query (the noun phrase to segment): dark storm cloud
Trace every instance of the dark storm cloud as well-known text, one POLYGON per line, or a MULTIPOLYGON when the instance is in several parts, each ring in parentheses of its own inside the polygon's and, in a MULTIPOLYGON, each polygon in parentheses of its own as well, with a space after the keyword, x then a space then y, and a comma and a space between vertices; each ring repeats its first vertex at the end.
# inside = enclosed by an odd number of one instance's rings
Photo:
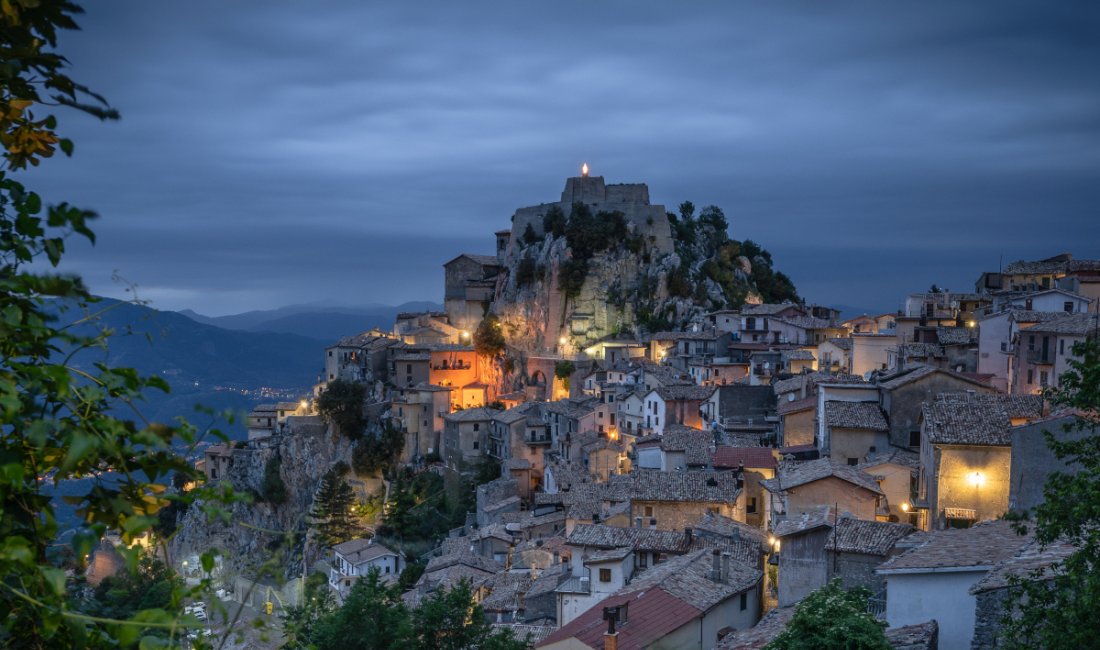
POLYGON ((78 75, 120 107, 125 118, 112 126, 71 115, 63 121, 79 144, 76 159, 52 162, 35 180, 53 193, 102 211, 99 249, 75 251, 70 264, 102 292, 118 293, 107 280, 116 268, 164 307, 226 312, 323 298, 369 303, 440 298, 441 264, 463 250, 484 251, 516 207, 554 199, 583 159, 611 182, 649 182, 652 198, 672 208, 684 199, 723 206, 738 237, 762 241, 809 299, 889 308, 905 293, 936 283, 961 289, 1000 258, 1042 257, 1064 250, 1097 257, 1100 238, 1100 88, 1093 78, 1100 55, 1099 11, 1089 4, 1057 3, 743 3, 687 7, 667 3, 437 4, 326 3, 310 10, 299 4, 114 2, 91 7, 82 31, 63 42, 78 75))

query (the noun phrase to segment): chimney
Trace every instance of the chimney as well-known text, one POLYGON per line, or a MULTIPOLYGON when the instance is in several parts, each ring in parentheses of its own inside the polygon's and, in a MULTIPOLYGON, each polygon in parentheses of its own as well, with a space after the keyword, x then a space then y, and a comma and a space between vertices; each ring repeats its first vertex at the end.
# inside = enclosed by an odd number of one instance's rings
POLYGON ((686 527, 684 529, 686 545, 689 546, 693 543, 693 529, 690 527, 686 527))
POLYGON ((710 574, 710 579, 718 583, 721 579, 720 551, 717 549, 712 549, 712 568, 710 574))
POLYGON ((604 650, 618 650, 618 634, 615 625, 618 615, 619 607, 603 607, 603 617, 608 623, 608 628, 604 635, 604 650))
POLYGON ((722 583, 728 583, 730 575, 730 552, 721 552, 721 574, 720 578, 722 583))

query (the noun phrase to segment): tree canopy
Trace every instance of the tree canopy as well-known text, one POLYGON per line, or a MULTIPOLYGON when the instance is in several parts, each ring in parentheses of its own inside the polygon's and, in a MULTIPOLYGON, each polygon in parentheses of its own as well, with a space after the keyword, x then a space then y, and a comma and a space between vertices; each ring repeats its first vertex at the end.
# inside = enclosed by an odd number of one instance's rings
POLYGON ((878 620, 867 608, 870 592, 862 587, 846 591, 837 580, 833 580, 825 586, 815 591, 801 601, 787 627, 770 643, 766 646, 766 650, 889 650, 891 646, 885 636, 885 622, 878 620))
POLYGON ((334 424, 344 436, 353 441, 358 440, 362 437, 368 420, 363 412, 367 388, 365 384, 341 379, 337 379, 328 383, 317 399, 316 405, 320 414, 334 424))
MULTIPOLYGON (((158 377, 143 377, 134 370, 101 363, 79 369, 71 361, 77 351, 108 346, 110 330, 83 336, 56 324, 57 309, 81 310, 80 324, 96 324, 96 299, 78 277, 54 273, 72 236, 96 242, 89 225, 96 213, 40 195, 20 182, 20 170, 39 165, 59 150, 71 156, 75 145, 60 134, 53 108, 66 107, 107 121, 119 116, 106 100, 67 75, 68 60, 57 50, 59 33, 77 28, 78 5, 60 0, 5 0, 0 11, 0 138, 7 168, 0 173, 0 490, 3 512, 0 522, 0 646, 15 648, 130 647, 154 632, 171 636, 181 633, 178 611, 182 598, 193 592, 174 581, 159 581, 169 592, 102 611, 104 617, 81 610, 81 601, 68 599, 66 568, 80 574, 85 559, 108 532, 118 533, 124 545, 119 550, 135 580, 142 577, 138 550, 127 546, 156 527, 160 511, 173 502, 188 503, 197 492, 172 491, 171 476, 200 483, 203 477, 176 445, 192 448, 207 434, 183 423, 173 426, 147 422, 140 417, 141 396, 148 390, 168 391, 168 385, 158 377), (84 486, 68 498, 83 523, 67 545, 74 563, 64 568, 51 550, 60 531, 50 488, 62 484, 84 486), (124 409, 139 416, 132 420, 115 416, 124 409)), ((203 555, 203 564, 213 566, 213 556, 203 555)))
POLYGON ((1045 392, 1054 409, 1065 409, 1075 417, 1064 429, 1065 437, 1044 431, 1048 446, 1067 466, 1067 470, 1051 473, 1044 487, 1044 503, 1035 511, 1033 521, 1018 522, 1019 529, 1034 528, 1035 537, 1043 545, 1067 542, 1077 549, 1068 557, 1053 565, 1048 573, 1039 572, 1014 578, 1003 621, 1001 648, 1035 648, 1068 649, 1094 646, 1100 635, 1100 619, 1095 615, 1100 609, 1100 340, 1094 335, 1073 347, 1068 370, 1061 376, 1060 385, 1045 392), (1068 469, 1070 463, 1075 463, 1075 472, 1068 469))
POLYGON ((421 601, 417 607, 411 608, 405 604, 397 587, 383 583, 377 569, 372 569, 368 575, 357 580, 343 606, 321 617, 310 626, 312 643, 320 650, 465 650, 469 649, 492 650, 522 650, 528 644, 516 639, 509 631, 495 630, 487 621, 481 606, 475 603, 469 585, 464 582, 450 589, 435 591, 421 601))

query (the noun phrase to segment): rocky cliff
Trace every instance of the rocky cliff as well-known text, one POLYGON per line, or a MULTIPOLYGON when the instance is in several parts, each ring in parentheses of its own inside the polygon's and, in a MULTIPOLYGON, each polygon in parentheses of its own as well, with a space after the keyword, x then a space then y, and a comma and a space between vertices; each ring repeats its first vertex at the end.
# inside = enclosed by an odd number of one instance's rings
POLYGON ((274 438, 271 446, 234 450, 233 465, 227 478, 238 493, 253 495, 253 503, 235 503, 228 507, 228 516, 209 521, 200 504, 195 504, 182 515, 177 531, 170 544, 171 557, 181 561, 215 547, 223 553, 222 566, 233 573, 242 572, 249 575, 279 549, 288 552, 287 574, 293 575, 301 571, 301 554, 308 513, 321 477, 339 460, 350 464, 352 447, 348 440, 321 424, 314 424, 274 438), (286 488, 287 500, 279 505, 270 504, 263 493, 265 471, 272 458, 278 459, 279 476, 286 488), (286 533, 296 534, 288 545, 286 533))
POLYGON ((579 177, 568 180, 560 202, 518 209, 501 260, 502 267, 491 308, 501 320, 510 346, 521 352, 533 353, 560 349, 559 340, 566 339, 568 349, 579 349, 611 335, 640 336, 644 333, 683 326, 712 310, 739 307, 742 303, 798 298, 788 277, 771 269, 771 255, 752 242, 729 239, 727 222, 721 210, 711 205, 696 216, 691 203, 681 204, 679 215, 668 213, 663 206, 650 204, 646 185, 606 185, 602 178, 579 177))

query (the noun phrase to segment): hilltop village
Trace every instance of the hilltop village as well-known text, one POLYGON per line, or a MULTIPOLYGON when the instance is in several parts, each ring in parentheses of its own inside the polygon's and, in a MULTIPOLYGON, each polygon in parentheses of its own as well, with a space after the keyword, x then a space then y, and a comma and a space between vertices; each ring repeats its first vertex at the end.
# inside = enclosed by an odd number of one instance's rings
POLYGON ((444 263, 444 311, 400 314, 392 329, 347 336, 323 350, 324 373, 312 396, 258 407, 248 417, 248 442, 208 446, 201 462, 209 482, 228 481, 259 494, 258 503, 236 512, 257 527, 301 533, 283 573, 256 591, 249 561, 274 546, 253 531, 205 528, 188 512, 172 545, 181 571, 210 545, 228 550, 219 570, 235 599, 277 609, 296 603, 313 572, 339 602, 372 570, 403 587, 406 604, 466 580, 489 621, 540 648, 761 648, 783 630, 797 603, 833 580, 871 590, 870 610, 888 624, 887 639, 897 648, 989 648, 998 631, 1007 581, 1056 560, 1066 549, 1038 550, 1034 538, 1016 534, 1002 515, 1038 506, 1047 474, 1064 468, 1047 449, 1042 430, 1055 431, 1074 414, 1053 411, 1039 393, 1058 384, 1077 343, 1099 328, 1100 262, 1064 255, 976 271, 973 288, 898 294, 902 310, 843 319, 837 310, 784 295, 784 277, 754 243, 729 240, 721 211, 682 206, 678 216, 650 203, 646 185, 612 185, 586 174, 568 179, 561 200, 519 209, 480 253, 463 253, 444 263), (344 527, 317 505, 337 482, 351 487, 355 517, 344 527), (274 482, 286 493, 265 499, 274 482), (442 522, 421 516, 432 507, 442 522))

